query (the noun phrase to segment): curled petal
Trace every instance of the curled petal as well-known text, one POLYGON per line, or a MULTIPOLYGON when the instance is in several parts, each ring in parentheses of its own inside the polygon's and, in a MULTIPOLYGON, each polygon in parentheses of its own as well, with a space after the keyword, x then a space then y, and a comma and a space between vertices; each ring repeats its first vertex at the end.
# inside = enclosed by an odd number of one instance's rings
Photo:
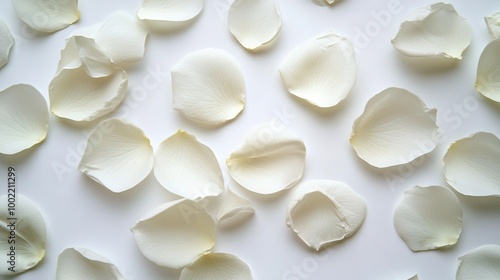
POLYGON ((56 280, 79 279, 108 280, 125 280, 125 279, 116 267, 115 265, 105 258, 88 249, 82 248, 67 248, 59 255, 58 259, 56 275, 56 280))
POLYGON ((500 160, 500 139, 496 136, 490 133, 482 132, 478 132, 469 137, 461 139, 453 143, 449 148, 443 159, 444 165, 444 172, 447 182, 458 192, 464 195, 473 196, 500 196, 500 160))
POLYGON ((111 119, 102 122, 97 126, 89 137, 86 148, 79 165, 78 169, 97 182, 101 184, 113 192, 121 192, 130 189, 142 181, 150 172, 153 166, 153 150, 148 139, 140 128, 122 119, 111 119))
POLYGON ((456 276, 456 280, 481 279, 500 279, 500 246, 496 245, 483 245, 458 258, 459 263, 456 276))
POLYGON ((190 264, 212 248, 215 243, 215 234, 216 228, 213 220, 200 203, 193 202, 185 199, 175 201, 166 203, 155 208, 135 225, 132 229, 134 237, 139 248, 145 257, 158 265, 178 269, 190 264))
POLYGON ((184 268, 181 273, 180 280, 253 280, 250 269, 247 264, 234 255, 223 253, 207 253, 200 257, 193 263, 184 268))
POLYGON ((301 139, 289 131, 283 128, 279 130, 273 130, 270 124, 264 124, 254 128, 246 135, 244 139, 239 145, 230 155, 226 162, 229 172, 233 179, 245 188, 253 192, 261 194, 272 194, 292 187, 301 179, 304 170, 306 150, 304 143, 301 139))
POLYGON ((59 117, 76 121, 91 121, 112 111, 123 101, 127 90, 128 83, 127 74, 122 69, 114 68, 111 75, 104 77, 96 78, 89 76, 84 66, 73 69, 63 68, 50 83, 49 88, 49 92, 51 111, 59 117))
POLYGON ((485 21, 487 26, 488 31, 492 38, 496 39, 500 37, 500 12, 496 12, 490 16, 485 17, 485 21))
POLYGON ((222 203, 219 209, 217 216, 217 223, 221 225, 225 225, 236 224, 241 221, 255 213, 255 211, 248 200, 241 197, 236 194, 229 189, 223 197, 222 203))
POLYGON ((277 35, 281 29, 282 23, 278 2, 275 0, 235 0, 231 5, 228 12, 228 26, 230 31, 244 48, 251 50, 257 49, 271 42, 277 35))
POLYGON ((203 0, 143 0, 141 7, 137 13, 138 18, 141 20, 148 20, 172 22, 182 22, 187 21, 195 17, 202 11, 203 7, 203 0))
POLYGON ((484 96, 496 102, 500 102, 500 56, 498 55, 500 52, 500 39, 496 39, 488 44, 483 51, 479 59, 476 79, 475 86, 476 90, 484 96))
POLYGON ((12 4, 19 18, 32 28, 39 31, 46 32, 54 32, 65 28, 78 20, 80 15, 78 8, 78 0, 66 0, 62 1, 56 0, 12 0, 12 4))
POLYGON ((15 41, 8 27, 1 17, 0 20, 0 68, 2 68, 8 61, 10 50, 13 45, 15 41))
POLYGON ((5 195, 0 197, 0 260, 4 265, 0 266, 0 275, 11 275, 21 273, 36 266, 45 256, 46 230, 44 219, 34 203, 22 195, 16 195, 16 205, 14 211, 9 211, 7 205, 8 197, 5 195), (14 271, 9 270, 10 255, 12 250, 11 247, 15 248, 15 267, 14 271), (14 239, 16 243, 7 242, 14 239), (15 239, 10 238, 14 235, 15 239))
POLYGON ((313 37, 297 47, 288 55, 279 67, 280 74, 283 82, 290 93, 314 105, 322 108, 335 106, 347 96, 355 84, 357 72, 357 67, 355 59, 353 46, 344 38, 330 32, 313 37))
POLYGON ((471 41, 472 37, 472 30, 467 20, 460 16, 451 4, 437 3, 422 8, 416 11, 412 18, 403 22, 398 33, 392 40, 392 44, 398 51, 407 56, 414 57, 443 58, 460 60, 462 57, 462 52, 467 48, 471 41))
POLYGON ((15 154, 43 141, 47 135, 49 118, 47 104, 43 96, 34 88, 30 85, 24 84, 16 84, 0 92, 0 153, 5 154, 15 154))
POLYGON ((431 250, 443 247, 454 245, 458 239, 462 230, 463 212, 459 201, 455 194, 447 188, 439 186, 421 187, 417 186, 406 191, 397 204, 394 213, 394 225, 398 233, 412 251, 420 251, 431 250))
POLYGON ((318 251, 325 246, 344 239, 351 236, 359 229, 363 222, 366 214, 366 204, 363 198, 344 183, 325 180, 313 180, 302 183, 298 186, 289 204, 286 221, 287 226, 294 232, 310 247, 318 251))
POLYGON ((432 151, 436 147, 440 135, 440 131, 436 124, 436 109, 429 110, 420 98, 407 90, 396 88, 388 88, 371 98, 368 102, 362 115, 355 120, 350 140, 351 144, 359 157, 371 165, 379 168, 383 168, 408 163, 417 158, 432 151))
POLYGON ((172 81, 172 89, 174 108, 179 111, 187 118, 200 123, 211 125, 215 125, 223 123, 234 118, 243 110, 245 103, 245 86, 243 74, 236 60, 225 51, 213 49, 205 49, 189 53, 183 58, 171 69, 172 81))

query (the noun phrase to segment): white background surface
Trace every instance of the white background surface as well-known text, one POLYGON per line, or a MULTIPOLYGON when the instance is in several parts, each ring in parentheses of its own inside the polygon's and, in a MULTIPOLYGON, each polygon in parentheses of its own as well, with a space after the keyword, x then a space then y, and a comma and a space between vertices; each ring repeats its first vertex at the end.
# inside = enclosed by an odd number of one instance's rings
MULTIPOLYGON (((279 1, 284 25, 274 45, 265 51, 257 53, 246 52, 229 33, 225 18, 229 0, 205 0, 204 10, 193 23, 180 30, 165 33, 151 32, 147 39, 145 56, 141 63, 126 70, 129 75, 129 92, 125 101, 115 112, 101 119, 117 116, 125 117, 143 129, 155 149, 161 141, 181 128, 197 136, 200 141, 213 149, 225 174, 226 184, 242 196, 250 199, 256 210, 255 216, 237 228, 218 231, 214 251, 236 254, 249 265, 255 279, 407 279, 418 272, 420 279, 454 279, 457 263, 457 257, 483 244, 500 244, 500 199, 470 198, 458 195, 464 209, 464 228, 458 243, 449 249, 427 252, 413 253, 398 236, 392 224, 393 206, 404 191, 415 185, 445 185, 441 160, 450 142, 479 131, 488 131, 500 136, 500 105, 480 98, 473 88, 479 54, 490 39, 483 17, 500 10, 500 3, 495 1, 453 1, 455 9, 473 25, 473 40, 459 64, 444 71, 421 71, 404 61, 391 45, 390 40, 397 32, 400 22, 413 11, 432 2, 403 0, 395 1, 397 9, 383 26, 375 20, 374 14, 387 9, 390 2, 385 0, 343 1, 332 7, 320 7, 307 0, 279 1), (366 199, 368 208, 365 223, 353 237, 326 249, 319 255, 308 249, 285 225, 286 206, 294 189, 269 197, 255 195, 238 186, 227 174, 225 160, 247 131, 254 126, 275 119, 302 137, 307 147, 307 161, 303 181, 313 179, 327 179, 345 182, 366 199), (420 96, 429 107, 438 109, 438 125, 444 130, 444 138, 436 150, 416 164, 384 170, 372 168, 357 157, 348 141, 353 121, 361 114, 368 98, 390 86, 403 87, 420 96), (171 83, 169 69, 188 52, 208 47, 224 49, 238 60, 244 73, 247 91, 246 108, 234 121, 218 128, 206 128, 187 120, 172 108, 171 83), (359 70, 357 82, 349 97, 332 110, 319 110, 289 95, 282 85, 277 68, 291 49, 313 36, 329 30, 355 40, 359 70), (157 87, 142 96, 136 93, 153 68, 162 71, 157 87), (387 181, 388 174, 400 176, 401 180, 393 183, 387 181), (370 34, 363 43, 360 33, 370 34), (301 269, 301 273, 293 273, 293 267, 301 269)), ((18 192, 28 197, 38 205, 46 221, 48 234, 46 258, 36 268, 21 275, 15 279, 54 279, 58 254, 68 247, 87 247, 113 261, 127 279, 177 279, 180 271, 159 267, 141 255, 129 230, 150 208, 176 197, 162 188, 151 173, 147 179, 130 191, 115 195, 76 170, 88 134, 98 122, 78 125, 61 120, 51 114, 47 140, 35 148, 14 156, 0 155, 0 194, 6 193, 7 166, 13 166, 17 169, 18 192), (72 170, 58 174, 53 166, 65 166, 72 170)), ((72 31, 102 21, 115 10, 123 10, 134 16, 141 1, 82 1, 78 4, 82 16, 79 22, 61 31, 48 35, 31 33, 17 17, 9 1, 0 1, 0 14, 15 35, 16 43, 11 52, 9 63, 0 70, 0 90, 20 82, 32 84, 48 99, 48 86, 54 75, 64 40, 72 31)))

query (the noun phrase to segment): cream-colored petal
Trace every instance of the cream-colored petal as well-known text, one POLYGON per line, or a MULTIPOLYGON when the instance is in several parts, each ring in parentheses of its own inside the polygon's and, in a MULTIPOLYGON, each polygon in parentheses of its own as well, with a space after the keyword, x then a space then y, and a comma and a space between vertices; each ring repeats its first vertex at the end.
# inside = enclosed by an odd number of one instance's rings
POLYGON ((169 191, 180 196, 193 200, 200 200, 209 196, 218 196, 224 189, 224 183, 221 169, 215 156, 211 149, 198 141, 195 136, 189 134, 183 130, 179 130, 174 134, 163 141, 158 148, 155 154, 154 169, 155 176, 162 186, 169 191))
POLYGON ((421 187, 415 186, 405 192, 401 199, 397 202, 394 212, 394 225, 396 230, 401 237, 412 251, 422 251, 431 250, 454 245, 457 241, 462 230, 463 213, 461 205, 457 197, 450 189, 440 186, 421 187))
POLYGON ((229 172, 233 179, 245 188, 253 192, 261 194, 272 194, 292 187, 301 179, 305 165, 306 148, 302 140, 291 132, 284 128, 277 130, 269 123, 258 126, 250 130, 236 149, 230 155, 226 162, 229 172))
POLYGON ((141 7, 137 13, 138 18, 141 20, 148 20, 172 22, 182 22, 187 21, 195 17, 202 11, 203 7, 203 0, 143 0, 141 7))
POLYGON ((180 276, 180 280, 253 280, 250 269, 247 264, 237 257, 233 255, 224 253, 210 253, 205 254, 199 258, 193 263, 185 267, 182 271, 180 276))
POLYGON ((289 204, 286 221, 287 226, 293 231, 310 247, 318 251, 323 247, 351 236, 358 230, 363 223, 366 213, 366 204, 363 198, 344 183, 325 180, 312 180, 303 183, 298 186, 289 204))
POLYGON ((0 20, 0 68, 1 68, 7 63, 9 59, 9 55, 11 47, 13 46, 15 41, 7 25, 1 17, 0 20))
POLYGON ((123 101, 127 91, 128 81, 127 74, 122 69, 114 68, 111 75, 104 77, 96 78, 89 76, 83 65, 75 69, 62 69, 51 82, 49 86, 50 107, 52 112, 59 117, 76 121, 91 121, 112 111, 123 101))
POLYGON ((334 34, 330 31, 316 36, 301 44, 291 51, 279 67, 281 78, 288 91, 292 94, 314 105, 322 108, 335 106, 347 96, 353 87, 355 83, 357 75, 357 65, 355 59, 353 46, 347 39, 334 34))
POLYGON ((46 32, 54 32, 65 28, 78 20, 80 15, 78 8, 78 0, 66 0, 62 1, 58 0, 12 0, 12 4, 19 18, 32 28, 39 31, 46 32))
POLYGON ((67 248, 59 255, 58 259, 56 275, 56 280, 84 279, 101 280, 126 280, 115 265, 105 258, 86 248, 67 248))
POLYGON ((443 159, 444 165, 444 172, 447 182, 458 192, 464 195, 471 196, 500 196, 500 139, 496 136, 490 133, 484 132, 479 132, 467 137, 459 140, 451 144, 443 159))
POLYGON ((500 12, 496 12, 490 16, 485 17, 485 20, 487 28, 489 33, 493 39, 496 39, 500 37, 500 12))
POLYGON ((472 37, 472 30, 467 20, 460 16, 456 11, 452 4, 436 3, 417 10, 408 20, 403 21, 397 35, 392 40, 392 44, 398 51, 407 56, 414 57, 441 58, 458 59, 462 59, 462 52, 467 48, 471 41, 472 37))
POLYGON ((152 148, 150 142, 141 129, 123 119, 111 119, 102 122, 97 126, 89 137, 85 151, 79 165, 78 169, 97 182, 101 184, 113 192, 123 192, 133 187, 145 179, 152 169, 154 160, 152 148))
POLYGON ((250 50, 257 49, 269 43, 277 36, 281 29, 282 23, 281 15, 279 9, 279 5, 277 0, 235 0, 229 8, 228 15, 228 24, 229 30, 242 46, 250 50))
POLYGON ((479 59, 476 78, 475 85, 476 90, 484 96, 496 102, 500 102, 500 56, 498 55, 500 52, 500 39, 496 39, 488 44, 483 51, 479 59))
POLYGON ((214 221, 200 203, 184 199, 169 202, 159 206, 154 209, 137 223, 132 229, 134 237, 139 248, 145 257, 158 265, 178 269, 182 268, 192 263, 202 255, 213 247, 215 243, 215 237, 216 227, 214 221))
POLYGON ((0 153, 5 154, 15 154, 43 141, 47 135, 49 118, 47 104, 43 96, 35 88, 30 85, 24 84, 16 84, 0 92, 0 153))
POLYGON ((234 118, 243 110, 245 103, 245 84, 243 75, 239 65, 235 59, 225 51, 214 49, 203 49, 189 54, 184 57, 171 69, 172 81, 172 91, 174 108, 179 111, 187 118, 200 123, 211 125, 215 125, 223 123, 234 118))
POLYGON ((414 276, 408 279, 409 280, 419 280, 418 275, 414 275, 414 276))
POLYGON ((500 279, 500 246, 491 244, 492 245, 484 245, 477 248, 458 258, 458 262, 459 262, 456 276, 456 280, 483 279, 500 279))
POLYGON ((437 145, 440 134, 439 128, 436 124, 436 110, 427 108, 422 100, 417 96, 406 90, 398 88, 388 88, 371 98, 368 102, 362 115, 355 120, 350 140, 353 147, 359 157, 371 165, 380 168, 404 164, 432 151, 437 145))
MULTIPOLYGON (((9 191, 6 195, 0 197, 1 204, 0 211, 0 260, 2 264, 0 267, 0 275, 12 275, 21 273, 36 266, 45 256, 46 229, 44 219, 34 203, 24 196, 9 191), (16 204, 12 207, 8 206, 8 202, 16 204), (15 243, 11 242, 15 239, 15 243)), ((8 172, 18 172, 14 170, 10 171, 8 172)))
POLYGON ((217 221, 218 225, 227 226, 231 225, 236 224, 247 218, 255 213, 255 211, 248 200, 239 196, 233 192, 229 188, 226 194, 224 194, 222 202, 217 215, 217 221))

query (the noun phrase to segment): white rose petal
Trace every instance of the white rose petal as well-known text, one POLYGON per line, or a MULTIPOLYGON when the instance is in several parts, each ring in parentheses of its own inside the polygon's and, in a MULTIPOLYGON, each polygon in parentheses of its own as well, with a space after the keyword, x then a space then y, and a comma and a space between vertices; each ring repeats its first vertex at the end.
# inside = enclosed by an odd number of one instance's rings
POLYGON ((255 50, 271 42, 281 30, 282 22, 279 10, 279 3, 275 0, 235 0, 229 8, 228 15, 228 26, 230 31, 243 47, 250 50, 255 50))
POLYGON ((91 121, 112 111, 122 102, 126 94, 128 83, 127 74, 122 69, 114 68, 111 75, 104 77, 96 78, 89 76, 83 65, 75 69, 69 69, 63 68, 50 83, 49 88, 49 94, 51 111, 57 116, 63 118, 75 121, 91 121))
POLYGON ((335 106, 347 96, 355 84, 357 73, 357 65, 355 59, 353 46, 344 38, 329 32, 313 37, 292 50, 279 67, 279 71, 283 82, 290 93, 314 105, 322 108, 335 106))
POLYGON ((143 0, 141 7, 137 13, 138 18, 141 20, 147 20, 171 22, 182 22, 187 21, 195 17, 202 11, 203 7, 203 0, 143 0))
POLYGON ((418 9, 411 18, 403 22, 398 33, 392 40, 392 44, 398 51, 407 56, 412 57, 440 58, 460 60, 462 57, 462 52, 467 48, 471 41, 472 37, 472 30, 467 20, 460 16, 451 4, 437 3, 418 9))
POLYGON ((293 187, 301 178, 304 170, 306 150, 304 143, 300 138, 284 128, 277 130, 273 130, 270 124, 264 124, 251 129, 244 139, 232 153, 226 161, 229 172, 233 179, 245 188, 253 192, 261 194, 272 194, 293 187))
POLYGON ((492 38, 496 39, 500 37, 500 12, 496 12, 490 16, 485 17, 485 21, 487 26, 488 31, 492 38))
POLYGON ((0 153, 5 154, 15 154, 31 147, 45 139, 48 129, 49 115, 46 101, 42 95, 34 88, 30 85, 24 84, 16 84, 0 92, 0 153))
POLYGON ((215 243, 215 237, 216 227, 214 221, 200 203, 193 202, 185 199, 169 202, 159 206, 154 209, 136 224, 132 229, 134 237, 139 248, 145 257, 158 265, 178 269, 182 268, 192 263, 202 255, 211 249, 215 243))
POLYGON ((78 169, 97 182, 101 184, 113 192, 123 192, 133 187, 145 179, 153 167, 153 149, 148 138, 146 137, 141 129, 123 119, 111 119, 102 122, 97 126, 89 137, 85 151, 79 164, 78 169))
POLYGON ((171 69, 172 81, 172 89, 174 108, 179 111, 187 118, 200 123, 211 125, 215 125, 223 123, 234 118, 243 110, 245 103, 245 86, 243 74, 236 60, 225 51, 213 49, 203 49, 189 54, 184 57, 171 69))
POLYGON ((498 55, 500 52, 500 39, 496 39, 488 44, 483 51, 479 59, 476 79, 475 86, 476 90, 484 96, 496 102, 500 102, 500 56, 498 55))
POLYGON ((500 279, 500 246, 496 245, 483 245, 458 258, 459 263, 456 276, 456 280, 483 279, 500 279))
POLYGON ((12 4, 19 18, 32 28, 39 31, 46 32, 54 32, 65 28, 78 20, 80 15, 78 8, 78 0, 66 0, 62 1, 58 0, 12 0, 12 4))
POLYGON ((11 275, 21 273, 37 265, 45 257, 46 229, 44 219, 34 203, 22 195, 17 194, 16 199, 15 216, 12 216, 6 204, 11 195, 5 195, 0 197, 1 206, 0 209, 0 260, 3 265, 0 266, 0 275, 11 275), (15 271, 8 270, 10 258, 12 244, 8 242, 10 236, 15 236, 16 257, 15 264, 15 271), (12 223, 15 223, 15 233, 12 233, 12 223), (14 221, 10 218, 17 218, 14 221))
POLYGON ((249 266, 238 258, 236 256, 224 253, 207 253, 202 256, 193 263, 183 269, 180 276, 180 280, 253 280, 249 266))
POLYGON ((443 159, 444 165, 444 172, 447 182, 458 192, 464 195, 471 196, 500 196, 500 139, 496 136, 490 133, 482 132, 478 132, 469 137, 461 139, 453 143, 449 148, 443 159))
POLYGON ((436 124, 436 109, 429 110, 420 98, 407 90, 396 88, 388 88, 371 98, 368 102, 363 113, 354 123, 350 141, 358 156, 371 165, 379 168, 383 168, 408 163, 417 158, 432 151, 437 145, 440 132, 436 124))
POLYGON ((67 248, 59 255, 58 259, 56 275, 56 280, 82 279, 105 280, 126 280, 118 270, 115 265, 105 258, 88 249, 82 248, 67 248))
POLYGON ((325 246, 344 239, 353 235, 360 227, 365 219, 366 211, 366 204, 363 198, 344 183, 325 180, 313 180, 302 183, 298 186, 289 204, 287 213, 286 224, 293 231, 310 247, 318 251, 325 246))
POLYGON ((0 20, 0 68, 2 68, 7 63, 9 59, 9 55, 11 47, 13 46, 15 41, 7 25, 1 17, 0 20))
POLYGON ((463 213, 462 208, 458 199, 452 191, 445 187, 437 186, 423 187, 415 186, 405 192, 403 196, 396 205, 394 213, 394 225, 398 233, 412 251, 420 251, 431 250, 443 247, 454 245, 458 239, 462 230, 463 213))
POLYGON ((255 211, 248 200, 241 197, 236 194, 228 189, 227 193, 223 197, 222 203, 219 209, 216 220, 219 225, 226 226, 236 224, 247 218, 255 213, 255 211))

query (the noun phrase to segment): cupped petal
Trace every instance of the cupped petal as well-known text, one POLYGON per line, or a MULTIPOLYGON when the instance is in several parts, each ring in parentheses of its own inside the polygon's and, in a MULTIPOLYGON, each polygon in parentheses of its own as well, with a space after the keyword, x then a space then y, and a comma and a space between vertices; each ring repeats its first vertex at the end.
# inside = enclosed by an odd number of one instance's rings
POLYGON ((86 248, 67 248, 59 255, 57 265, 56 276, 56 280, 81 279, 106 280, 126 280, 115 265, 105 258, 86 248))
POLYGON ((475 85, 476 90, 484 96, 496 102, 500 102, 500 56, 498 55, 500 52, 500 39, 496 39, 489 43, 485 48, 481 54, 479 59, 476 78, 475 85))
POLYGON ((354 49, 352 45, 347 39, 329 32, 315 36, 303 43, 292 50, 279 67, 281 78, 288 91, 292 94, 316 106, 323 108, 335 106, 347 96, 353 87, 355 83, 357 75, 357 65, 355 60, 354 49))
POLYGON ((484 132, 479 132, 467 137, 459 140, 451 144, 443 159, 444 167, 444 172, 447 182, 458 192, 464 195, 471 196, 495 196, 500 197, 500 139, 496 136, 490 133, 484 132))
POLYGON ((203 7, 203 0, 143 0, 140 8, 137 13, 138 18, 141 20, 148 20, 172 22, 182 22, 187 21, 195 17, 202 11, 203 7))
POLYGON ((228 121, 234 118, 243 110, 245 103, 245 84, 242 72, 236 60, 230 55, 224 51, 215 49, 203 49, 189 54, 184 57, 171 69, 172 81, 172 91, 174 108, 179 111, 187 118, 200 123, 211 125, 217 125, 228 121))
POLYGON ((113 192, 117 193, 125 191, 135 186, 146 178, 152 169, 154 160, 153 149, 148 138, 144 134, 142 130, 136 126, 123 119, 111 119, 102 122, 97 126, 89 137, 86 148, 78 167, 79 170, 95 181, 101 184, 113 192))
POLYGON ((265 123, 250 130, 239 145, 230 155, 226 162, 231 177, 243 187, 253 192, 260 194, 272 194, 293 187, 300 179, 304 171, 305 164, 306 148, 302 140, 297 136, 285 128, 276 129, 269 123, 265 123))
POLYGON ((123 101, 127 91, 128 81, 127 74, 121 69, 115 67, 109 76, 97 78, 89 76, 83 65, 77 68, 73 69, 63 68, 50 83, 49 88, 49 94, 51 111, 57 116, 63 118, 75 121, 91 121, 112 111, 123 101))
POLYGON ((456 276, 456 280, 481 279, 500 279, 500 246, 491 244, 492 245, 483 245, 471 251, 464 255, 459 257, 458 262, 459 262, 456 276))
POLYGON ((235 0, 229 8, 228 15, 228 24, 229 30, 242 46, 250 50, 255 50, 269 43, 277 36, 281 29, 282 23, 281 15, 279 9, 279 5, 277 0, 235 0))
POLYGON ((223 199, 216 218, 218 224, 223 226, 236 224, 242 221, 255 213, 255 210, 247 199, 241 197, 235 193, 228 189, 227 193, 224 194, 223 199))
POLYGON ((485 17, 485 20, 488 31, 491 37, 494 39, 500 38, 500 12, 496 12, 490 16, 485 17))
POLYGON ((397 34, 392 40, 392 44, 398 51, 407 56, 416 57, 461 59, 463 51, 467 48, 471 41, 472 37, 472 30, 467 20, 460 16, 456 11, 452 4, 436 3, 417 10, 411 18, 402 22, 400 29, 397 34))
POLYGON ((366 205, 365 200, 345 183, 326 180, 310 180, 299 185, 293 195, 288 207, 286 222, 287 226, 294 232, 310 247, 318 251, 328 245, 340 241, 353 235, 362 225, 366 215, 366 205))
POLYGON ((237 257, 233 255, 225 253, 214 253, 210 252, 210 253, 205 254, 199 258, 193 263, 185 267, 182 271, 180 276, 180 280, 253 280, 251 271, 247 264, 237 257))
POLYGON ((215 156, 211 149, 197 140, 195 136, 189 134, 183 130, 179 130, 174 134, 163 141, 158 148, 155 154, 154 167, 154 175, 163 187, 169 191, 180 196, 193 200, 200 200, 206 197, 213 196, 218 196, 224 189, 224 183, 221 169, 215 156))
POLYGON ((1 17, 0 19, 0 68, 2 68, 8 62, 10 50, 12 46, 13 46, 15 41, 7 25, 1 17))
POLYGON ((461 205, 457 197, 450 189, 440 186, 434 186, 424 187, 416 186, 406 191, 395 207, 393 220, 396 231, 412 251, 422 251, 431 250, 454 245, 457 241, 462 230, 463 213, 461 205))
POLYGON ((43 96, 35 88, 30 85, 24 84, 16 84, 0 92, 0 153, 5 154, 15 154, 31 147, 45 139, 48 130, 49 116, 47 104, 43 96))
POLYGON ((14 196, 10 191, 8 194, 0 197, 2 204, 0 208, 0 261, 4 264, 0 266, 0 275, 11 275, 21 273, 36 266, 45 256, 46 234, 46 227, 43 217, 34 203, 22 195, 18 194, 14 196), (16 205, 13 207, 6 205, 8 201, 16 205), (13 254, 15 255, 14 260, 10 259, 13 254), (13 244, 12 240, 16 241, 13 244))
POLYGON ((182 268, 194 262, 202 255, 210 250, 215 245, 215 235, 216 229, 215 222, 207 212, 201 203, 194 202, 186 199, 179 200, 166 203, 155 208, 135 225, 132 230, 136 243, 144 256, 158 265, 178 269, 182 268))
POLYGON ((359 157, 371 165, 379 168, 383 168, 408 163, 419 157, 432 151, 437 145, 441 133, 436 123, 436 110, 427 108, 422 100, 417 96, 406 90, 398 88, 388 88, 371 98, 368 102, 362 115, 355 120, 350 140, 352 146, 359 157))
POLYGON ((78 7, 78 0, 66 0, 62 1, 58 0, 11 0, 12 4, 19 18, 34 29, 43 32, 54 32, 63 29, 77 21, 78 21, 80 14, 78 7))

